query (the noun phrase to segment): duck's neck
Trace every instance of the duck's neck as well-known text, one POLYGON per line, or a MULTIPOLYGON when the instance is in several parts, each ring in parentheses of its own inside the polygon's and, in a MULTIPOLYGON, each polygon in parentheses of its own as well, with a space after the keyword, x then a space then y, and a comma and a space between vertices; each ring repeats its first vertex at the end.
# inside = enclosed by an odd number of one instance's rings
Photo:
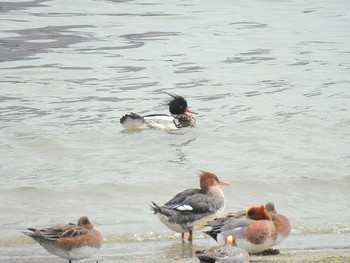
POLYGON ((94 229, 94 226, 90 223, 86 224, 85 223, 84 227, 90 230, 94 229))
POLYGON ((224 200, 224 194, 220 187, 218 186, 212 186, 207 189, 206 189, 205 193, 210 196, 211 196, 215 199, 220 200, 224 200))
POLYGON ((209 188, 207 192, 207 195, 211 196, 215 201, 215 203, 217 207, 220 211, 223 211, 225 208, 226 204, 223 191, 221 189, 219 186, 213 186, 209 188))

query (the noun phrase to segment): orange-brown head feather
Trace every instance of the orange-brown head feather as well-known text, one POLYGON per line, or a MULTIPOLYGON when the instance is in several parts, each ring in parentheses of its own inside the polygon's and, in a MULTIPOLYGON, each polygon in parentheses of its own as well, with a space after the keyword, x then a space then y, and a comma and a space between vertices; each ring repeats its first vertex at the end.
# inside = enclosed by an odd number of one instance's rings
POLYGON ((218 185, 228 186, 229 184, 221 182, 215 174, 206 171, 202 171, 202 172, 200 176, 200 187, 203 192, 207 192, 210 187, 218 185))
POLYGON ((251 219, 256 220, 270 220, 271 218, 270 214, 269 213, 263 205, 261 206, 257 206, 249 208, 246 213, 246 216, 251 219))

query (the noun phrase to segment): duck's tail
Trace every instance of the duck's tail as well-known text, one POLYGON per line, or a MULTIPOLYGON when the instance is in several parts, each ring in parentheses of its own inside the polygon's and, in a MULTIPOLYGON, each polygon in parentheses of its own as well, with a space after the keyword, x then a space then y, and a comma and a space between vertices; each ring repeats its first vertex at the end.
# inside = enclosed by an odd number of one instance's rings
POLYGON ((129 113, 131 114, 127 114, 120 118, 120 122, 125 129, 131 130, 136 129, 134 130, 141 129, 144 124, 144 118, 141 116, 135 113, 129 113))

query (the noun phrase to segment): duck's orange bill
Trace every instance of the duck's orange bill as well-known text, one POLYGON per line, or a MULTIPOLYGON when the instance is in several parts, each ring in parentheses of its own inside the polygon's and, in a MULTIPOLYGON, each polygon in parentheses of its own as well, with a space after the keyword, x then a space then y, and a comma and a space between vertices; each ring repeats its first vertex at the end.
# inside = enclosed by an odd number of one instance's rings
POLYGON ((193 114, 199 114, 190 110, 186 109, 185 112, 193 114))
POLYGON ((223 186, 230 186, 230 184, 228 183, 223 182, 219 181, 218 180, 217 184, 223 186))

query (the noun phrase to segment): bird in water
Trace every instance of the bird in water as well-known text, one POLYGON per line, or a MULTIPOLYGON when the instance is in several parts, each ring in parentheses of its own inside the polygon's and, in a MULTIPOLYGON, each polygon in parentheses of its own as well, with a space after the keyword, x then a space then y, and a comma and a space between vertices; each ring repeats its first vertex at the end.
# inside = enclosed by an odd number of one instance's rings
POLYGON ((142 116, 138 114, 134 113, 127 114, 120 118, 120 122, 125 130, 135 130, 151 128, 160 129, 171 130, 175 130, 186 127, 194 127, 196 122, 195 118, 191 114, 198 114, 188 109, 187 101, 181 96, 167 93, 173 98, 168 104, 171 115, 161 114, 153 114, 142 116))
POLYGON ((26 235, 32 238, 50 253, 69 260, 69 263, 72 263, 72 260, 77 260, 89 258, 98 251, 102 244, 102 236, 99 231, 95 230, 88 217, 85 216, 78 219, 78 224, 70 224, 59 226, 39 229, 29 228, 27 229, 31 232, 22 232, 26 235))
POLYGON ((167 227, 176 232, 182 233, 181 239, 184 241, 184 233, 189 231, 189 241, 193 241, 193 232, 202 228, 206 225, 206 223, 212 220, 222 213, 225 207, 225 202, 224 195, 219 186, 228 186, 229 184, 220 181, 215 174, 208 172, 203 172, 200 176, 200 189, 187 189, 177 194, 162 206, 160 206, 152 202, 151 208, 158 217, 162 223, 164 223, 167 227))

